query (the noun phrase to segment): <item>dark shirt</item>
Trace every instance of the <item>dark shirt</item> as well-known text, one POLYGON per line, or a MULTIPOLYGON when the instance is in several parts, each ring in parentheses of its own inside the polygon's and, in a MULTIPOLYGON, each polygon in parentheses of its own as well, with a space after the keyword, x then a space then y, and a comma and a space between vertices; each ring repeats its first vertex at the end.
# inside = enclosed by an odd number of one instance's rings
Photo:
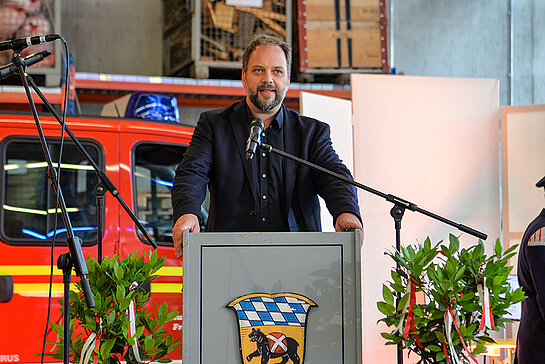
MULTIPOLYGON (((287 219, 287 210, 285 205, 284 176, 284 161, 282 156, 274 153, 267 153, 260 149, 253 160, 254 169, 258 174, 258 178, 259 198, 257 215, 259 219, 259 231, 290 231, 287 219)), ((267 128, 263 132, 261 138, 261 142, 272 146, 280 150, 284 150, 283 139, 284 130, 283 126, 284 118, 283 108, 280 111, 267 128)), ((246 104, 248 126, 252 122, 253 116, 246 104)))

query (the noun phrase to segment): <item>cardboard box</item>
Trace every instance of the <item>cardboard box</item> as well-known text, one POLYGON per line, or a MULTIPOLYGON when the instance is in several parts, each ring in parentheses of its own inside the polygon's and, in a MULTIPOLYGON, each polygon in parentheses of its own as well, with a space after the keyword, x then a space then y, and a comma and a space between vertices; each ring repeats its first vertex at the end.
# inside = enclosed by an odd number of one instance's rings
POLYGON ((306 16, 306 21, 341 20, 363 22, 378 22, 380 19, 380 11, 379 0, 352 0, 346 1, 336 0, 305 0, 306 16))
POLYGON ((378 22, 316 21, 306 22, 306 41, 307 45, 306 58, 308 68, 382 68, 382 63, 380 32, 380 26, 378 22))

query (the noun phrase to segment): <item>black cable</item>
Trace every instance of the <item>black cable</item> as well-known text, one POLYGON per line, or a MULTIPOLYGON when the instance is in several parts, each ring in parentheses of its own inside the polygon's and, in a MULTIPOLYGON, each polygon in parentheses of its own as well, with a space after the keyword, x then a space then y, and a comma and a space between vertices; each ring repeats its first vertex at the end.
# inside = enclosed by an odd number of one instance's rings
MULTIPOLYGON (((66 61, 65 66, 65 86, 63 104, 62 124, 61 135, 61 141, 58 160, 57 173, 57 189, 56 200, 54 210, 54 227, 51 248, 50 273, 47 316, 42 349, 41 364, 44 364, 45 356, 45 349, 51 313, 52 290, 54 267, 54 249, 56 241, 56 237, 58 224, 58 216, 57 212, 59 208, 60 194, 61 166, 62 157, 64 146, 64 140, 66 124, 66 118, 69 87, 69 51, 68 46, 64 38, 61 36, 60 38, 63 43, 65 50, 65 57, 66 61)), ((64 338, 65 341, 68 338, 64 338)))

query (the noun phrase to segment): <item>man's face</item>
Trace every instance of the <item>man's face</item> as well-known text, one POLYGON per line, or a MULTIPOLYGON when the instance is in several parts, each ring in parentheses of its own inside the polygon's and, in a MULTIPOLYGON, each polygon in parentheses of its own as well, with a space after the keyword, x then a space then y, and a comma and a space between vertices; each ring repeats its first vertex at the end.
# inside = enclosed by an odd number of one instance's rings
POLYGON ((285 55, 283 51, 280 47, 273 45, 258 46, 250 56, 248 63, 247 71, 242 73, 242 80, 247 96, 247 100, 258 109, 264 112, 271 113, 276 113, 280 107, 289 86, 290 78, 288 74, 285 55))

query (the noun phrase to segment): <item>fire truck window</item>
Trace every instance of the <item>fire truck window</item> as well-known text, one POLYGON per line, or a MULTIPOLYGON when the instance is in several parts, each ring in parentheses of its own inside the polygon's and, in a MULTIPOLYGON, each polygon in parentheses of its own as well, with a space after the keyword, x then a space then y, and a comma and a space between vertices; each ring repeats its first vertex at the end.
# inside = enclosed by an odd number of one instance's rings
MULTIPOLYGON (((134 168, 136 211, 137 216, 155 242, 160 245, 172 245, 172 217, 171 190, 177 165, 181 162, 184 153, 187 147, 168 144, 144 143, 138 145, 134 151, 134 168)), ((207 218, 207 202, 203 203, 201 220, 204 224, 207 218)))
MULTIPOLYGON (((15 244, 30 244, 34 245, 45 244, 52 239, 56 229, 56 240, 60 243, 65 243, 67 237, 66 230, 60 211, 56 209, 56 196, 47 176, 47 167, 40 142, 36 139, 25 139, 17 138, 4 143, 3 154, 3 176, 4 182, 2 232, 8 243, 15 244)), ((96 207, 93 189, 98 180, 92 168, 74 145, 65 141, 60 174, 60 185, 74 233, 83 240, 83 244, 92 244, 96 238, 96 207)), ((48 140, 50 153, 56 168, 58 163, 60 144, 57 140, 48 140)), ((100 165, 99 147, 86 141, 83 145, 93 159, 100 165)))

